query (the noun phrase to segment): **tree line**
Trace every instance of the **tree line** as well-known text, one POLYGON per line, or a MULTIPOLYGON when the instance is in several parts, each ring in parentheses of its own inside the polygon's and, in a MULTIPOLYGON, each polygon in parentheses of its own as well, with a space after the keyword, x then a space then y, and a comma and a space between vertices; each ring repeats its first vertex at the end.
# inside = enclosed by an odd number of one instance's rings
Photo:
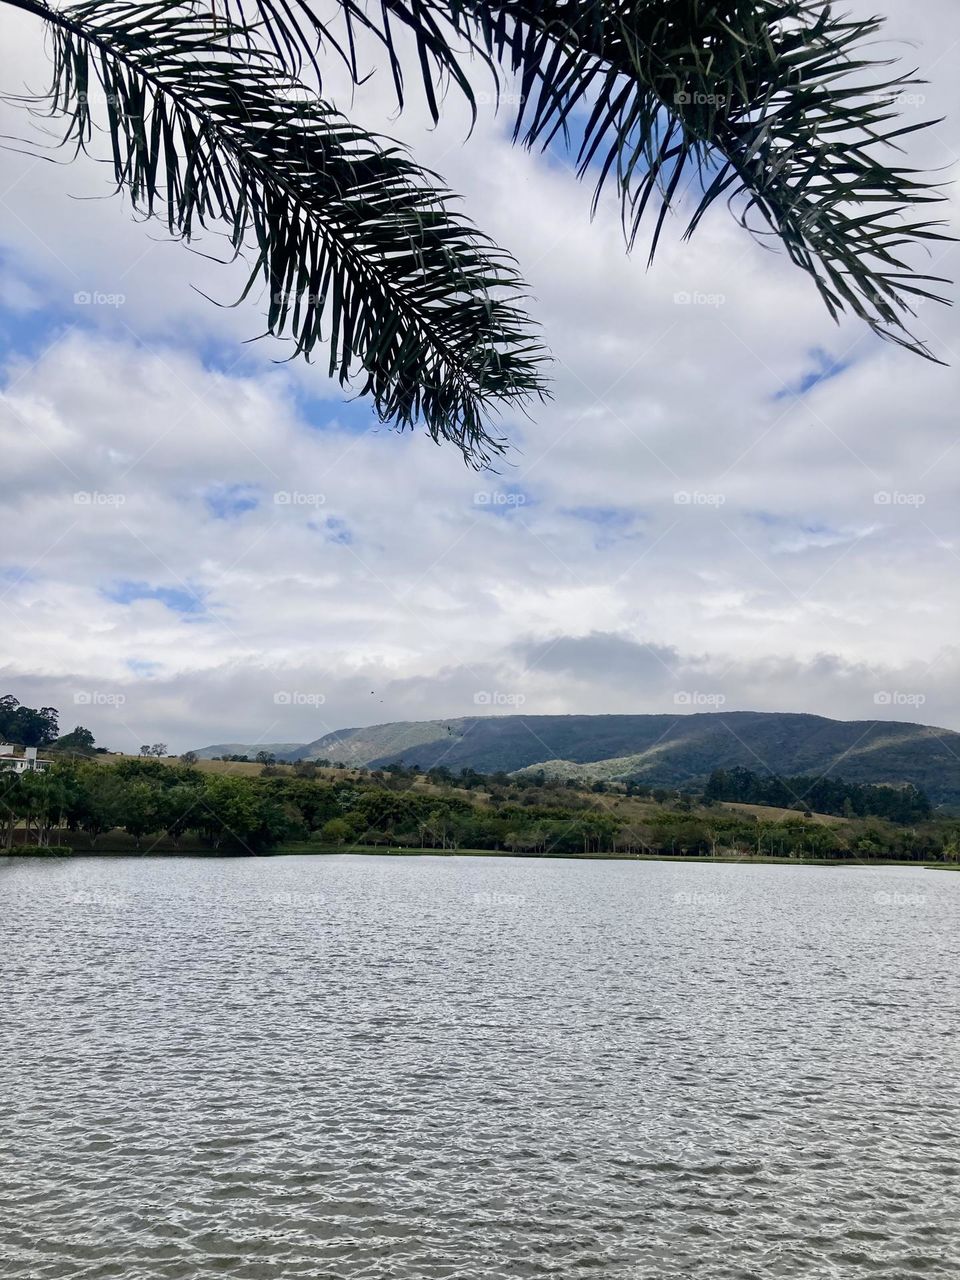
POLYGON ((808 820, 799 812, 774 820, 715 806, 698 808, 688 797, 642 801, 574 789, 566 784, 488 777, 482 790, 473 771, 451 780, 420 776, 398 766, 391 770, 357 771, 333 779, 315 764, 267 767, 255 778, 205 772, 188 763, 131 758, 109 763, 79 759, 59 759, 45 773, 0 773, 0 810, 4 815, 3 844, 8 850, 26 845, 43 849, 261 854, 286 847, 439 850, 475 849, 535 856, 596 855, 711 856, 958 860, 960 825, 956 820, 930 820, 910 826, 875 817, 832 823, 808 820))
POLYGON ((725 801, 792 809, 851 818, 879 817, 891 822, 905 824, 924 821, 932 815, 932 805, 925 793, 912 784, 900 786, 847 782, 842 777, 821 776, 813 777, 805 776, 785 777, 774 774, 758 774, 740 765, 728 770, 716 769, 711 774, 704 792, 704 801, 711 802, 725 801))

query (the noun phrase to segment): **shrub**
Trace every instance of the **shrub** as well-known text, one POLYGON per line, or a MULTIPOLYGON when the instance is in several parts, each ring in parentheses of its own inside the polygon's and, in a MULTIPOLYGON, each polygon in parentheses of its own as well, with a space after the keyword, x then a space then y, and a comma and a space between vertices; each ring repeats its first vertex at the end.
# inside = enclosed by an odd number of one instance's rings
POLYGON ((71 847, 63 845, 52 845, 42 846, 34 844, 15 845, 14 847, 6 852, 13 855, 36 856, 63 856, 72 855, 73 851, 71 847))

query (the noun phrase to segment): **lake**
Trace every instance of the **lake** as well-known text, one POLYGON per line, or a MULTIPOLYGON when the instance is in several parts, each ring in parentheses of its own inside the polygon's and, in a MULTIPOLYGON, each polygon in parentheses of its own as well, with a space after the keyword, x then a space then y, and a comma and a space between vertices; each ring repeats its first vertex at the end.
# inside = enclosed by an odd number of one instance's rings
POLYGON ((92 858, 0 861, 1 939, 0 1271, 7 1280, 248 1280, 514 1280, 525 1277, 602 1277, 606 1280, 957 1277, 960 1273, 958 1071, 960 1067, 960 874, 905 868, 835 868, 346 855, 232 859, 92 858))

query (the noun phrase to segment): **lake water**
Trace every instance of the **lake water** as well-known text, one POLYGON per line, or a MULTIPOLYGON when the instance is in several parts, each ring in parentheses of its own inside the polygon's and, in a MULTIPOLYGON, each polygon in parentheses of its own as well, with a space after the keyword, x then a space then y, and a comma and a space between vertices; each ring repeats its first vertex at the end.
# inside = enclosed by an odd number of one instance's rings
POLYGON ((958 1068, 960 1064, 960 874, 908 869, 834 869, 479 858, 341 857, 248 859, 86 859, 1 862, 0 1017, 0 1273, 8 1280, 188 1280, 307 1277, 317 1280, 500 1280, 548 1276, 610 1280, 960 1277, 958 1068))

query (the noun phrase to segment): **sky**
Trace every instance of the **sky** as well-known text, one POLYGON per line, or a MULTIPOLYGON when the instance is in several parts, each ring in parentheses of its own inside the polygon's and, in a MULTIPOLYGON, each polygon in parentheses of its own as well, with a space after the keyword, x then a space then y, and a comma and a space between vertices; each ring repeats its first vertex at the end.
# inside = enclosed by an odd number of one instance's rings
MULTIPOLYGON (((63 730, 82 724, 115 751, 163 740, 174 752, 215 742, 306 743, 338 728, 397 720, 496 714, 801 711, 848 719, 918 721, 960 730, 960 519, 956 499, 960 459, 960 319, 951 308, 922 306, 915 329, 948 364, 941 368, 878 340, 852 319, 833 324, 809 279, 744 232, 721 204, 686 243, 682 210, 670 217, 652 268, 642 246, 628 257, 612 197, 590 219, 590 187, 577 182, 563 156, 531 155, 509 144, 510 117, 485 106, 472 137, 454 94, 434 130, 420 101, 399 117, 382 70, 352 96, 332 72, 334 99, 363 123, 404 140, 464 198, 464 210, 517 257, 553 359, 553 400, 501 425, 512 445, 495 474, 470 471, 455 450, 387 430, 316 367, 286 361, 282 344, 252 340, 263 331, 264 297, 231 308, 245 273, 209 260, 223 245, 211 236, 191 253, 112 195, 104 165, 0 151, 0 692, 60 709, 63 730)), ((911 159, 955 182, 960 134, 960 10, 948 0, 909 6, 876 0, 868 8, 889 13, 890 50, 929 79, 902 110, 947 120, 908 140, 911 159)), ((8 94, 43 86, 47 72, 42 31, 29 15, 3 11, 0 85, 8 94)), ((0 134, 37 137, 22 110, 0 104, 0 134)), ((957 250, 939 246, 928 268, 956 278, 957 250)), ((956 188, 941 215, 956 220, 956 188)))

